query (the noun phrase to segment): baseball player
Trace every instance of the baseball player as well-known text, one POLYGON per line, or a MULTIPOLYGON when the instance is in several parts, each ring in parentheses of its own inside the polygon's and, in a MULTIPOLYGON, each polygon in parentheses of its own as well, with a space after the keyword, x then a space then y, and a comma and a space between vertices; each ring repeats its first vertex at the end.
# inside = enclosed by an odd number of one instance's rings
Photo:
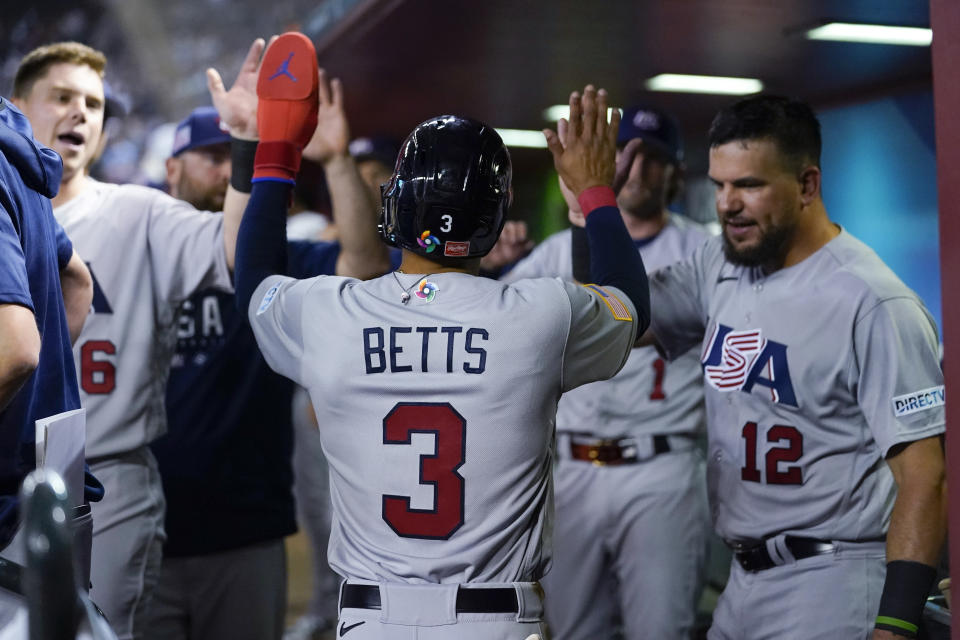
MULTIPOLYGON (((294 494, 298 520, 310 543, 311 575, 311 593, 306 610, 284 633, 283 640, 309 640, 336 624, 340 579, 330 568, 327 557, 331 518, 330 508, 329 473, 308 391, 298 386, 293 393, 292 418, 294 429, 294 451, 293 456, 294 494)), ((374 217, 379 213, 380 185, 389 181, 398 148, 397 142, 379 136, 371 138, 358 138, 349 142, 348 151, 367 190, 374 217)), ((342 221, 340 213, 335 211, 336 223, 328 223, 326 217, 316 213, 299 212, 288 216, 286 228, 288 239, 337 238, 342 221)), ((323 162, 323 154, 317 154, 316 136, 304 149, 304 158, 317 162, 323 162)))
MULTIPOLYGON (((606 122, 606 94, 589 87, 571 96, 573 126, 564 150, 553 132, 547 136, 559 172, 581 198, 591 240, 608 248, 592 261, 598 284, 588 288, 550 278, 508 285, 475 277, 480 257, 494 245, 510 199, 510 158, 498 135, 484 124, 453 116, 436 117, 418 126, 403 144, 392 181, 385 186, 380 230, 386 240, 403 248, 402 270, 365 283, 332 276, 299 281, 274 274, 283 269, 283 218, 290 187, 282 182, 256 181, 238 243, 237 301, 246 306, 259 345, 271 367, 309 388, 330 467, 333 520, 329 552, 330 564, 347 579, 341 590, 339 635, 356 639, 409 637, 412 625, 419 638, 522 638, 541 632, 542 602, 536 582, 549 564, 551 449, 556 402, 562 391, 615 373, 623 364, 646 314, 644 267, 624 228, 609 185, 614 173, 615 126, 606 122)), ((260 123, 267 116, 261 98, 260 123)))
MULTIPOLYGON (((292 419, 290 412, 294 384, 268 369, 245 318, 239 314, 232 294, 206 289, 191 296, 181 309, 176 353, 167 389, 168 433, 152 445, 162 477, 167 506, 164 558, 146 637, 159 639, 194 638, 280 638, 286 609, 286 561, 282 539, 296 530, 291 482, 292 419)), ((318 125, 312 145, 322 158, 341 232, 339 243, 288 242, 288 272, 306 277, 337 272, 360 278, 381 274, 388 267, 386 248, 376 235, 376 217, 361 176, 347 150, 349 132, 339 80, 328 83, 325 74, 320 75, 318 125)), ((219 129, 215 110, 201 107, 181 124, 168 174, 172 195, 201 201, 222 198, 230 171, 229 155, 216 172, 208 159, 219 157, 218 146, 229 145, 229 137, 219 129), (178 166, 193 153, 202 154, 191 163, 178 166), (192 185, 186 194, 180 191, 184 181, 192 185)))
MULTIPOLYGON (((547 597, 547 619, 554 637, 565 640, 611 637, 616 618, 621 621, 625 638, 687 639, 693 626, 704 573, 709 523, 703 461, 695 441, 704 424, 703 387, 697 354, 689 353, 668 365, 651 346, 633 351, 621 372, 611 380, 589 384, 563 395, 557 413, 558 451, 553 566, 543 582, 547 597)), ((666 209, 678 190, 683 163, 679 128, 667 113, 646 106, 625 109, 618 133, 618 163, 627 177, 616 198, 625 223, 648 271, 667 265, 688 256, 709 236, 702 227, 666 209)), ((569 229, 549 237, 502 279, 509 282, 532 277, 557 276, 573 281, 572 233, 569 229)), ((574 218, 580 211, 575 199, 569 198, 574 218)))
MULTIPOLYGON (((93 306, 74 351, 82 402, 87 412, 86 455, 94 473, 107 489, 107 497, 93 507, 94 522, 91 597, 104 610, 120 638, 139 637, 158 571, 163 537, 164 500, 154 458, 146 445, 165 431, 164 388, 175 339, 176 308, 194 291, 211 285, 229 290, 235 235, 247 197, 230 189, 222 216, 200 211, 159 191, 137 186, 103 184, 84 173, 102 133, 104 100, 102 77, 106 61, 102 53, 77 43, 59 43, 38 48, 23 58, 14 79, 14 99, 33 123, 37 138, 62 155, 64 169, 59 192, 53 202, 55 215, 90 266, 94 281, 93 306)), ((215 71, 207 72, 213 100, 236 137, 255 127, 254 110, 243 110, 256 100, 243 84, 254 79, 264 43, 259 39, 251 48, 234 88, 227 94, 215 71)))
POLYGON ((829 220, 821 198, 820 125, 808 105, 781 97, 758 96, 720 110, 710 129, 709 175, 716 187, 716 204, 723 237, 711 239, 686 260, 652 275, 653 332, 668 360, 695 348, 703 367, 708 418, 708 479, 714 526, 735 550, 729 581, 715 610, 710 639, 751 640, 800 637, 830 639, 915 637, 945 535, 946 494, 941 436, 944 430, 944 400, 935 323, 918 298, 866 246, 829 220))

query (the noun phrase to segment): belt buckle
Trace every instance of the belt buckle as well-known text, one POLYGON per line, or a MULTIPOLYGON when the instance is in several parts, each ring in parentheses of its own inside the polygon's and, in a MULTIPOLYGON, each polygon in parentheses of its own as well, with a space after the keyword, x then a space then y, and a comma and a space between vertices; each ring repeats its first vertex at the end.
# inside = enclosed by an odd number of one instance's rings
POLYGON ((752 573, 758 571, 758 564, 755 562, 757 553, 761 548, 764 542, 749 544, 741 542, 729 543, 729 545, 733 551, 736 560, 744 570, 752 573))

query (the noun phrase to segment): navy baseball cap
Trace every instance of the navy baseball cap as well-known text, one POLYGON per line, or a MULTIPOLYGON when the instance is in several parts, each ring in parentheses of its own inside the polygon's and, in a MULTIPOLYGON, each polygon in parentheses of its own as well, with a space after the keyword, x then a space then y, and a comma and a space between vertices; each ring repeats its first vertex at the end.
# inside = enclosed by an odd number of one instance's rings
POLYGON ((394 139, 386 136, 358 137, 349 143, 349 153, 359 162, 367 160, 376 160, 389 167, 394 167, 399 150, 399 145, 394 139))
POLYGON ((108 81, 104 79, 103 84, 105 101, 104 110, 104 120, 114 117, 125 117, 129 112, 129 102, 128 97, 114 89, 108 81))
POLYGON ((175 133, 172 155, 176 156, 185 151, 201 147, 230 142, 230 134, 221 127, 219 115, 214 107, 200 107, 193 110, 189 116, 178 124, 175 133))
POLYGON ((683 145, 679 127, 675 119, 665 112, 655 107, 640 105, 624 109, 618 131, 617 143, 619 147, 626 145, 631 139, 640 138, 646 143, 657 147, 678 165, 682 163, 683 157, 683 145))

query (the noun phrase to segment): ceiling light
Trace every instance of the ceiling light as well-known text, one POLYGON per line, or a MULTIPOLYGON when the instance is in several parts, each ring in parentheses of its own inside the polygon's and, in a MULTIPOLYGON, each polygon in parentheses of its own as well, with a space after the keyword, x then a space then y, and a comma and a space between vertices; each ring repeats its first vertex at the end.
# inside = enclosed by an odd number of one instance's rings
MULTIPOLYGON (((569 104, 559 104, 551 106, 544 110, 542 115, 546 121, 555 122, 562 118, 569 118, 569 104)), ((608 108, 608 118, 612 113, 612 108, 608 108)), ((622 109, 618 109, 621 114, 622 116, 622 109)))
POLYGON ((932 41, 932 30, 927 28, 844 23, 834 22, 806 31, 807 39, 900 45, 919 46, 929 46, 932 41))
POLYGON ((646 88, 651 91, 693 93, 732 95, 743 95, 761 92, 764 84, 758 79, 731 77, 709 76, 677 74, 660 74, 647 80, 645 84, 646 88))
POLYGON ((547 148, 546 140, 542 131, 536 130, 506 129, 498 128, 496 130, 501 137, 504 144, 508 147, 547 148))

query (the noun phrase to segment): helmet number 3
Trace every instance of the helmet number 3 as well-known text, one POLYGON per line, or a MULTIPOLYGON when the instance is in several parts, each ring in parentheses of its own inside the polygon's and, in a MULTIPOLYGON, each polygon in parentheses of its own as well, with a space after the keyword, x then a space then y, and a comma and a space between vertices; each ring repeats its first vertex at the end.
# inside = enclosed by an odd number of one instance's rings
POLYGON ((441 226, 440 231, 447 233, 452 230, 452 216, 448 214, 441 215, 441 219, 443 222, 443 226, 441 226))
POLYGON ((447 539, 462 526, 464 519, 464 479, 458 472, 465 461, 466 420, 448 403, 397 403, 383 420, 383 444, 388 445, 412 445, 411 435, 417 433, 434 434, 434 452, 421 455, 419 462, 419 483, 433 487, 433 507, 429 509, 416 509, 411 507, 411 497, 400 495, 382 495, 382 518, 398 536, 410 538, 433 539, 447 539))

